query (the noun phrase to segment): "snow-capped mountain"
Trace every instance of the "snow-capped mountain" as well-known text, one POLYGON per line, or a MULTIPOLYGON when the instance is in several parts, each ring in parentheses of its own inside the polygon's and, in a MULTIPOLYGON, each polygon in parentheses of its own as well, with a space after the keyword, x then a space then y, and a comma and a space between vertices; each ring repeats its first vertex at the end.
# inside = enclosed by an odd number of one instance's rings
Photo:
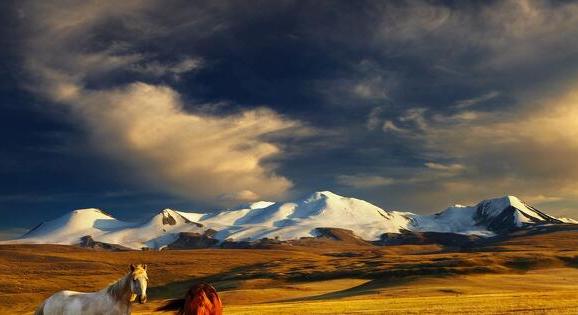
POLYGON ((543 224, 548 224, 573 223, 571 219, 561 219, 550 216, 525 203, 515 196, 507 196, 499 198, 484 200, 474 206, 467 206, 457 205, 450 207, 439 213, 428 216, 414 216, 414 225, 412 230, 421 231, 446 232, 468 234, 475 234, 485 236, 490 236, 496 233, 502 233, 527 226, 543 224))
POLYGON ((219 212, 203 213, 182 212, 166 209, 142 223, 129 223, 120 221, 98 209, 82 209, 73 211, 54 220, 42 223, 18 239, 2 243, 31 243, 78 244, 81 238, 88 235, 96 242, 119 245, 133 249, 148 248, 161 248, 171 244, 184 235, 201 235, 205 238, 209 235, 220 241, 229 240, 239 241, 258 240, 264 238, 287 240, 319 236, 319 228, 338 228, 352 231, 357 237, 370 241, 380 239, 384 233, 419 232, 435 232, 469 234, 484 236, 491 236, 530 226, 548 224, 575 223, 572 219, 556 218, 542 212, 513 196, 484 200, 474 206, 452 206, 441 212, 433 215, 419 215, 409 212, 387 211, 362 200, 340 196, 328 191, 314 193, 303 199, 292 202, 279 203, 262 201, 219 212))
POLYGON ((115 244, 134 249, 149 248, 159 248, 175 241, 178 237, 178 232, 203 232, 201 225, 190 221, 173 210, 166 209, 141 224, 131 223, 120 221, 98 209, 91 208, 75 210, 54 220, 42 223, 25 234, 21 238, 3 243, 58 244, 70 245, 78 244, 83 236, 91 236, 93 240, 104 243, 115 244))
POLYGON ((28 243, 43 243, 66 244, 73 244, 78 243, 80 236, 89 235, 98 237, 106 233, 130 228, 132 224, 120 221, 101 210, 93 208, 75 210, 64 215, 54 220, 48 221, 40 224, 23 235, 20 239, 28 243))
POLYGON ((185 217, 218 231, 217 238, 222 239, 231 238, 237 240, 254 240, 264 238, 276 238, 282 240, 295 239, 306 237, 316 236, 315 229, 321 227, 333 227, 353 230, 360 237, 364 239, 378 239, 380 235, 386 232, 391 232, 395 233, 410 226, 412 214, 393 211, 386 211, 365 201, 353 198, 346 198, 327 191, 322 191, 313 194, 300 201, 281 203, 260 203, 251 205, 251 207, 200 216, 181 212, 179 213, 185 217))

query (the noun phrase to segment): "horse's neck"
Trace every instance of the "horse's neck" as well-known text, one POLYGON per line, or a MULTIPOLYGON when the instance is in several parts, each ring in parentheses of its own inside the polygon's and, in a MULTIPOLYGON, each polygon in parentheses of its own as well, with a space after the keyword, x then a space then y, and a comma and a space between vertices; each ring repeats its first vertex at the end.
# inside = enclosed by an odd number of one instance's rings
POLYGON ((112 297, 116 302, 130 305, 130 299, 132 294, 130 284, 130 274, 127 274, 122 278, 115 282, 108 287, 104 289, 106 293, 112 297))

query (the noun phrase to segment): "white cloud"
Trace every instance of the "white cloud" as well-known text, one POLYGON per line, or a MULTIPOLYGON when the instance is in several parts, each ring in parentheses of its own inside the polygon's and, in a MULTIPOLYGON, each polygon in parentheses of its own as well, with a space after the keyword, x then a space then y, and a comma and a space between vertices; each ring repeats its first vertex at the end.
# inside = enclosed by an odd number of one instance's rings
MULTIPOLYGON (((439 173, 448 175, 443 181, 435 174, 419 176, 420 182, 430 182, 432 192, 473 200, 497 195, 514 194, 541 202, 548 201, 546 197, 541 199, 535 196, 553 196, 569 200, 578 200, 578 185, 575 180, 578 176, 578 169, 575 162, 578 158, 578 130, 575 125, 578 120, 578 90, 574 87, 556 96, 528 101, 525 105, 507 112, 500 111, 481 113, 473 119, 455 119, 464 115, 460 112, 448 115, 437 113, 429 118, 422 116, 425 129, 418 124, 393 134, 405 139, 408 145, 422 157, 431 160, 450 160, 456 162, 449 164, 430 162, 425 163, 426 168, 439 173)), ((407 113, 400 116, 407 117, 407 113)))
POLYGON ((425 114, 427 110, 426 108, 411 108, 406 111, 405 114, 399 117, 398 120, 405 123, 410 125, 410 126, 418 129, 424 131, 428 129, 428 123, 426 117, 425 119, 425 114))
POLYGON ((284 119, 268 109, 249 110, 236 115, 221 117, 184 112, 178 93, 166 86, 158 86, 141 83, 135 83, 122 88, 104 91, 85 92, 72 103, 78 107, 76 112, 83 120, 93 138, 93 144, 112 156, 131 164, 140 178, 146 179, 149 184, 184 197, 207 200, 218 199, 224 194, 245 192, 249 190, 265 198, 281 197, 292 186, 287 178, 275 175, 273 166, 265 164, 264 160, 280 153, 280 148, 264 139, 269 134, 298 126, 295 122, 284 119))
POLYGON ((488 101, 497 97, 501 94, 500 93, 496 91, 492 91, 477 97, 457 101, 454 106, 459 109, 469 107, 488 101))
POLYGON ((373 78, 367 79, 353 84, 352 89, 353 94, 362 99, 369 100, 383 100, 388 98, 387 93, 388 83, 380 76, 378 76, 373 78))
POLYGON ((24 8, 24 16, 32 25, 27 35, 26 66, 35 79, 34 90, 52 101, 66 106, 79 124, 85 128, 94 148, 128 165, 134 180, 173 194, 196 200, 225 203, 260 198, 274 199, 283 197, 292 186, 291 180, 276 174, 277 165, 268 161, 282 153, 281 147, 271 141, 270 136, 276 134, 296 136, 292 129, 303 127, 297 122, 287 119, 266 108, 247 110, 225 116, 216 116, 199 111, 194 113, 185 111, 180 94, 169 86, 148 84, 140 81, 108 88, 87 88, 87 81, 97 79, 113 71, 138 72, 152 76, 177 75, 197 69, 201 63, 199 58, 188 57, 174 63, 167 63, 151 60, 148 55, 132 52, 132 41, 149 40, 159 31, 163 29, 162 25, 153 25, 141 14, 153 6, 151 2, 124 2, 118 6, 111 3, 86 1, 65 6, 48 2, 33 2, 24 8), (125 42, 107 45, 105 49, 89 48, 94 46, 90 39, 97 38, 103 25, 114 19, 124 22, 125 42))
POLYGON ((578 53, 578 3, 571 1, 519 0, 487 2, 474 4, 469 2, 456 6, 437 2, 416 0, 397 3, 385 1, 376 6, 376 11, 381 14, 374 40, 389 54, 398 53, 406 57, 412 56, 429 63, 434 59, 438 64, 432 66, 453 76, 462 74, 471 75, 506 73, 519 69, 550 64, 554 61, 564 61, 578 53), (458 70, 452 66, 464 66, 458 70))
POLYGON ((383 131, 386 132, 403 133, 407 133, 407 130, 405 130, 399 127, 391 120, 386 120, 383 125, 382 128, 383 131))
POLYGON ((230 202, 232 201, 235 202, 244 201, 246 202, 259 200, 260 196, 254 192, 249 190, 238 191, 240 192, 231 193, 227 193, 220 196, 220 199, 230 202))
POLYGON ((389 94, 397 87, 399 82, 396 73, 384 70, 381 66, 370 60, 363 60, 352 65, 351 64, 352 72, 342 76, 337 76, 326 79, 315 81, 315 87, 325 100, 336 105, 357 106, 378 105, 390 100, 389 94))
POLYGON ((423 165, 430 169, 454 173, 455 172, 460 172, 464 170, 465 169, 464 165, 456 163, 452 164, 444 164, 432 162, 427 162, 423 165))
POLYGON ((199 69, 202 65, 203 61, 199 58, 192 58, 188 57, 176 62, 170 63, 161 63, 157 61, 153 61, 148 63, 136 64, 131 65, 130 67, 133 71, 144 74, 161 77, 159 76, 171 75, 175 78, 178 79, 180 75, 189 72, 199 69))
POLYGON ((381 120, 382 120, 380 116, 383 111, 383 107, 374 107, 370 112, 367 119, 366 126, 368 130, 374 130, 379 127, 380 123, 381 125, 381 120))
POLYGON ((382 130, 385 132, 389 132, 393 133, 402 134, 408 137, 414 135, 415 132, 421 131, 425 131, 429 128, 428 125, 428 121, 425 116, 427 109, 425 108, 410 108, 401 115, 394 120, 385 120, 382 126, 382 130))

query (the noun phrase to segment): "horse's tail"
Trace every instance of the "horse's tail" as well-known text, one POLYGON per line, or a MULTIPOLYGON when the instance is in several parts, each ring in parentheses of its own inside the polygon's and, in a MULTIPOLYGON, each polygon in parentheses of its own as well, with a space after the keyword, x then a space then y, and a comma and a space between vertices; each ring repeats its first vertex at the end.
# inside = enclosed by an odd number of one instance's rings
POLYGON ((36 310, 34 314, 35 315, 44 315, 44 309, 46 301, 46 300, 42 302, 36 310))
POLYGON ((174 300, 170 300, 162 306, 156 309, 156 311, 178 311, 180 312, 183 308, 184 307, 185 299, 172 299, 174 300))

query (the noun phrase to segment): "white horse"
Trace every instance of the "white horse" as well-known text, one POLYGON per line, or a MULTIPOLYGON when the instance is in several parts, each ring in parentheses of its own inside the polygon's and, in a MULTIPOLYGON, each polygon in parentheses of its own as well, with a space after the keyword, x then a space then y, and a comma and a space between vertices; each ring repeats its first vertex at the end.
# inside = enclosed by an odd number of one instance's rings
POLYGON ((118 315, 126 315, 131 313, 131 303, 138 299, 141 304, 146 302, 147 298, 146 293, 148 277, 146 271, 147 265, 130 265, 130 272, 122 278, 109 286, 97 292, 90 293, 86 293, 71 291, 60 291, 51 296, 42 303, 36 311, 35 315, 118 315))

